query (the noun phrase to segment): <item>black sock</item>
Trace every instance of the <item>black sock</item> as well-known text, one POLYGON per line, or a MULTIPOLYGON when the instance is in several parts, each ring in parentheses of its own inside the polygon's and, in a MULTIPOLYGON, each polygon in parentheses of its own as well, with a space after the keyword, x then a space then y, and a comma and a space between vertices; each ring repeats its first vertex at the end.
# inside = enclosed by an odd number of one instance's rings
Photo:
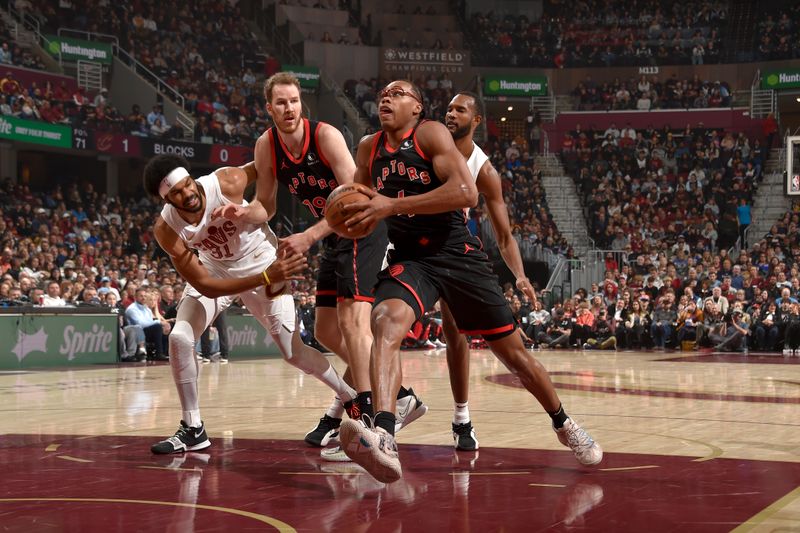
POLYGON ((401 385, 401 386, 397 394, 396 400, 397 399, 401 399, 408 396, 410 394, 409 390, 405 388, 401 385))
POLYGON ((358 405, 362 415, 367 415, 371 417, 373 416, 373 408, 371 391, 365 391, 357 394, 355 401, 358 405))
POLYGON ((375 414, 374 423, 376 427, 382 428, 392 435, 396 434, 395 433, 395 425, 396 419, 394 413, 382 411, 375 414))
POLYGON ((552 412, 548 412, 548 413, 553 421, 553 424, 556 429, 562 428, 568 417, 564 410, 562 405, 559 405, 558 411, 552 412))

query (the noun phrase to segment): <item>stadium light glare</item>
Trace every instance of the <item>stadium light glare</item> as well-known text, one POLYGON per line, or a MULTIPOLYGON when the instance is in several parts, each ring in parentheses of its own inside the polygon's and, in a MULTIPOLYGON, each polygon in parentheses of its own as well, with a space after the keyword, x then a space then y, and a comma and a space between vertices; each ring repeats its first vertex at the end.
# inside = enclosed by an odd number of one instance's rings
POLYGON ((508 106, 507 110, 509 111, 513 111, 513 106, 508 106))
POLYGON ((501 120, 501 122, 505 122, 506 121, 506 117, 502 117, 501 120))

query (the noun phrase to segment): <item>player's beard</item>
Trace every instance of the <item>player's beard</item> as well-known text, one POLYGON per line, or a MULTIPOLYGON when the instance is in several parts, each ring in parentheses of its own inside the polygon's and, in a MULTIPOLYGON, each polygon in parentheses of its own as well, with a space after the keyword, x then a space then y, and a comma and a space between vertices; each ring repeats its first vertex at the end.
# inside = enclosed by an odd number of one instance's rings
POLYGON ((282 133, 286 135, 290 135, 294 133, 300 126, 302 122, 302 115, 295 115, 292 125, 290 126, 283 122, 278 126, 278 130, 282 133))
POLYGON ((459 127, 450 133, 455 141, 465 137, 470 134, 471 128, 469 124, 464 126, 459 127))
POLYGON ((191 197, 186 199, 182 206, 175 206, 178 210, 183 211, 189 213, 195 213, 199 212, 204 209, 204 205, 203 198, 200 194, 195 194, 191 197), (198 199, 197 205, 194 207, 187 207, 187 203, 196 198, 198 199))

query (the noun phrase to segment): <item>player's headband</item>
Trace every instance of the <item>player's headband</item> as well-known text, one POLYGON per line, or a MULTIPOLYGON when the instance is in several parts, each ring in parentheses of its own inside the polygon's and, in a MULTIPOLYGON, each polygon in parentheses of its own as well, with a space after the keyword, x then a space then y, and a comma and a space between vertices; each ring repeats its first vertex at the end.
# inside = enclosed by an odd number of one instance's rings
POLYGON ((159 186, 159 194, 163 199, 174 186, 185 178, 191 174, 183 167, 177 167, 164 177, 159 186))

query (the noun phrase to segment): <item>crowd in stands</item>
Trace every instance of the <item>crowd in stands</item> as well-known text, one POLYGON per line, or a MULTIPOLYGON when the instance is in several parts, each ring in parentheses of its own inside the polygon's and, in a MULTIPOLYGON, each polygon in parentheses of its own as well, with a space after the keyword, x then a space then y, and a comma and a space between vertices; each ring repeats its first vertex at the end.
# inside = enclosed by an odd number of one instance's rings
POLYGON ((757 34, 758 45, 753 59, 758 61, 777 60, 786 60, 800 57, 800 9, 800 4, 790 2, 785 4, 780 11, 773 13, 768 9, 763 19, 759 22, 757 34))
POLYGON ((0 25, 0 69, 4 65, 10 65, 27 68, 40 70, 44 70, 45 66, 41 59, 26 48, 21 47, 14 41, 12 36, 5 26, 0 25))
POLYGON ((573 2, 546 1, 543 14, 539 21, 531 21, 526 16, 489 12, 473 12, 466 24, 470 37, 473 64, 545 68, 630 66, 720 63, 721 30, 725 28, 728 2, 700 0, 684 2, 671 2, 664 0, 637 0, 621 3, 598 0, 580 0, 573 2))
POLYGON ((565 133, 561 145, 561 154, 566 169, 575 179, 582 202, 587 208, 591 236, 599 249, 628 250, 637 253, 669 253, 669 247, 685 241, 687 252, 714 252, 731 247, 750 222, 749 208, 753 193, 761 178, 763 165, 768 155, 759 138, 751 141, 745 134, 705 128, 701 124, 681 130, 647 128, 643 130, 613 124, 603 132, 579 126, 575 131, 565 133))
POLYGON ((576 87, 572 94, 574 107, 578 110, 631 110, 648 111, 652 109, 692 109, 729 107, 732 101, 732 92, 727 82, 701 80, 697 74, 691 80, 685 79, 681 80, 674 74, 662 83, 657 76, 642 76, 621 81, 617 78, 610 82, 599 83, 588 77, 576 87))
MULTIPOLYGON (((197 117, 195 141, 253 145, 260 133, 260 126, 267 121, 260 80, 280 69, 280 64, 267 54, 260 53, 249 32, 244 29, 244 19, 238 7, 229 2, 218 2, 211 0, 183 0, 171 3, 170 10, 151 0, 143 2, 108 2, 94 1, 53 3, 43 0, 33 0, 30 12, 39 19, 45 29, 53 34, 60 27, 118 36, 120 46, 186 98, 186 109, 197 117)), ((150 123, 143 134, 161 136, 174 125, 163 123, 154 129, 150 123)))
MULTIPOLYGON (((534 250, 539 247, 570 257, 573 252, 567 241, 559 232, 550 213, 542 180, 542 174, 524 139, 491 138, 482 147, 501 176, 503 194, 507 206, 512 233, 524 258, 532 258, 534 250)), ((497 241, 487 213, 481 200, 477 208, 471 211, 472 231, 481 238, 487 251, 497 250, 497 241)))
MULTIPOLYGON (((121 339, 120 356, 127 361, 141 360, 149 346, 149 358, 157 360, 169 357, 166 339, 176 315, 176 307, 186 285, 153 240, 152 227, 158 208, 146 198, 122 200, 96 192, 91 184, 56 185, 46 192, 32 191, 29 186, 7 182, 0 183, 0 306, 39 305, 50 307, 83 306, 103 306, 113 308, 120 315, 121 339)), ((304 305, 313 307, 314 290, 313 271, 318 265, 318 255, 311 255, 304 280, 297 281, 295 295, 306 299, 304 305)), ((306 329, 313 331, 313 321, 306 329)))
POLYGON ((543 309, 541 300, 522 310, 528 343, 545 348, 620 349, 666 348, 689 349, 706 348, 729 352, 756 350, 800 357, 800 270, 800 205, 795 204, 792 211, 783 216, 767 235, 749 249, 732 256, 723 248, 716 253, 691 246, 682 239, 670 240, 664 250, 654 249, 610 255, 606 262, 606 280, 577 290, 574 296, 555 302, 551 309, 543 309))

